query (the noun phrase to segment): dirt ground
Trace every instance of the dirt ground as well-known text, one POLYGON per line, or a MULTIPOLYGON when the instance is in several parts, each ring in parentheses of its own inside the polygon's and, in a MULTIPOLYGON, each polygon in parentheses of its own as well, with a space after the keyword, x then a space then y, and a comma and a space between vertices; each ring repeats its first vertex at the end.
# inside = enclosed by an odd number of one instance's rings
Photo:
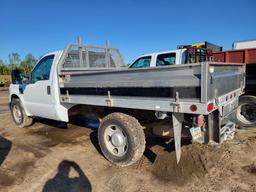
POLYGON ((10 112, 7 105, 8 97, 7 91, 0 91, 0 191, 7 192, 21 191, 32 192, 36 192, 40 191, 47 192, 57 191, 66 192, 90 191, 99 192, 124 192, 128 191, 145 192, 165 191, 172 192, 185 192, 189 191, 194 192, 218 191, 245 192, 256 192, 256 129, 238 129, 234 139, 226 142, 220 146, 212 146, 195 144, 183 145, 182 150, 182 159, 178 166, 176 164, 175 153, 173 150, 173 143, 167 143, 160 139, 156 139, 148 138, 146 150, 142 159, 137 163, 131 167, 121 168, 115 166, 108 162, 102 155, 97 144, 96 129, 91 129, 84 126, 70 125, 66 126, 65 124, 48 120, 40 119, 31 127, 24 129, 18 129, 13 123, 10 112))

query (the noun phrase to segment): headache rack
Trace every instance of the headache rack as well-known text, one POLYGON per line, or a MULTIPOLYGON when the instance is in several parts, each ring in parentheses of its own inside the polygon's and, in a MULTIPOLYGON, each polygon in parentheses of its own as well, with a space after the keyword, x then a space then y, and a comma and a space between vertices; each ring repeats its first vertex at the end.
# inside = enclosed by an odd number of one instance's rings
POLYGON ((117 48, 110 48, 108 42, 106 42, 105 46, 93 45, 88 45, 82 44, 80 40, 75 44, 71 44, 67 45, 64 51, 60 60, 59 71, 60 76, 62 73, 69 72, 73 72, 90 71, 95 70, 100 71, 98 70, 115 69, 120 68, 125 66, 124 60, 121 54, 117 48))

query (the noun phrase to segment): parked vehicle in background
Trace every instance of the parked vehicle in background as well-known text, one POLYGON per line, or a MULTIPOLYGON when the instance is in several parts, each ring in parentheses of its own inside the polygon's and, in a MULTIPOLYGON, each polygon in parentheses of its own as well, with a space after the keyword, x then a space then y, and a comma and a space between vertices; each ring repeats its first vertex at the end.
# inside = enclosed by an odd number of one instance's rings
POLYGON ((179 45, 177 49, 176 50, 172 50, 159 52, 155 52, 147 54, 144 54, 135 59, 135 60, 131 65, 130 63, 129 68, 143 68, 152 67, 167 66, 174 65, 187 64, 204 62, 209 61, 212 55, 212 51, 221 51, 222 47, 216 45, 208 42, 201 42, 203 43, 199 43, 188 45, 179 45))
POLYGON ((213 52, 213 60, 217 62, 236 63, 246 63, 246 82, 245 93, 239 100, 239 106, 236 115, 237 123, 242 127, 250 127, 256 125, 256 73, 255 75, 256 69, 256 40, 252 40, 248 41, 242 41, 234 42, 233 46, 234 50, 221 51, 213 52))
POLYGON ((5 82, 4 81, 0 81, 0 87, 4 87, 5 86, 5 82))
POLYGON ((11 76, 9 75, 0 75, 0 87, 8 87, 10 85, 11 81, 11 76))
POLYGON ((240 41, 235 41, 232 46, 232 48, 233 50, 244 49, 256 48, 256 39, 252 40, 248 40, 240 41))

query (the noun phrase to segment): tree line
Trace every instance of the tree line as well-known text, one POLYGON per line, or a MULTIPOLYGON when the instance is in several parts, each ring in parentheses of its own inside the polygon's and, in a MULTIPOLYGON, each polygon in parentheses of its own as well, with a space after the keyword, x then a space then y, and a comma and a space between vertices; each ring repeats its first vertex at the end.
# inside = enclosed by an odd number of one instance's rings
POLYGON ((37 58, 35 57, 30 53, 26 55, 22 60, 20 56, 18 53, 15 52, 8 55, 8 60, 9 61, 5 62, 0 58, 0 75, 10 75, 12 70, 14 69, 18 69, 22 71, 25 75, 26 74, 30 73, 35 64, 36 64, 37 58))

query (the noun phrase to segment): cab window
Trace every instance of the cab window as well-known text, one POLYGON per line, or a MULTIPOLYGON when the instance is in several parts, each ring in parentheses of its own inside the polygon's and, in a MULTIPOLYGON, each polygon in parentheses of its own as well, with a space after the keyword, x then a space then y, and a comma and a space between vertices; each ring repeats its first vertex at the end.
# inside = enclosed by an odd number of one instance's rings
POLYGON ((143 68, 150 67, 151 57, 152 56, 148 56, 146 57, 142 57, 138 59, 134 62, 130 68, 143 68))
POLYGON ((156 66, 161 66, 174 65, 175 63, 176 57, 176 53, 167 53, 165 54, 159 54, 157 57, 156 66))
POLYGON ((50 55, 48 56, 47 56, 41 59, 34 69, 31 74, 31 82, 34 83, 40 80, 49 80, 50 76, 51 67, 54 59, 54 55, 50 55))

